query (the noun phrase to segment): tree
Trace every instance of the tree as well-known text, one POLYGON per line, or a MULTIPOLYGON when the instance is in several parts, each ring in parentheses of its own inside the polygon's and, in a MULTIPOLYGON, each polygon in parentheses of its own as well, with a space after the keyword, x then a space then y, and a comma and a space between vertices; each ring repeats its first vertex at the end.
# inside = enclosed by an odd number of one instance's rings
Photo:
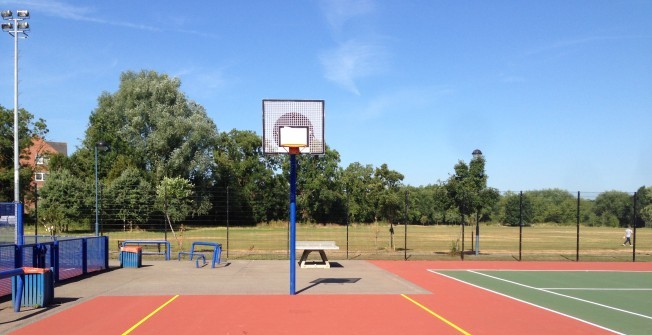
POLYGON ((472 213, 478 213, 486 206, 490 205, 497 200, 497 191, 493 190, 486 190, 487 177, 484 170, 485 162, 484 158, 480 155, 472 159, 469 165, 461 160, 454 166, 455 174, 450 176, 446 185, 447 193, 459 211, 460 214, 469 216, 472 213))
MULTIPOLYGON (((275 172, 281 170, 281 164, 283 157, 279 155, 264 155, 262 151, 262 139, 252 131, 241 131, 234 129, 227 133, 223 132, 219 135, 216 149, 214 153, 216 169, 216 183, 221 199, 225 199, 228 188, 229 207, 234 209, 232 217, 234 221, 240 224, 253 225, 259 222, 269 222, 273 220, 285 219, 287 215, 288 192, 289 188, 285 177, 275 172)), ((221 212, 225 213, 226 209, 221 212)))
POLYGON ((156 207, 164 213, 169 226, 175 236, 173 224, 183 220, 192 215, 203 214, 194 198, 194 193, 192 184, 188 180, 178 177, 170 178, 166 176, 156 188, 156 207))
POLYGON ((83 214, 91 212, 94 204, 94 188, 92 191, 89 182, 86 182, 66 169, 55 170, 50 172, 50 177, 40 190, 40 194, 42 199, 39 203, 40 219, 43 225, 56 227, 56 231, 61 232, 68 232, 72 225, 86 224, 88 229, 91 229, 90 224, 91 223, 90 216, 83 214))
POLYGON ((531 191, 526 192, 533 204, 534 208, 534 221, 542 223, 548 222, 553 223, 572 223, 576 221, 576 199, 569 191, 558 189, 543 189, 545 190, 531 191))
POLYGON ((373 193, 375 200, 377 211, 377 218, 379 217, 393 223, 397 222, 404 203, 399 193, 402 186, 403 175, 395 170, 390 170, 386 164, 382 164, 380 167, 375 169, 373 184, 375 188, 373 193))
POLYGON ((595 213, 598 217, 605 225, 625 227, 631 224, 633 209, 633 202, 631 197, 628 193, 619 191, 608 191, 600 194, 596 197, 595 204, 595 213))
POLYGON ((520 194, 508 193, 503 196, 504 210, 504 216, 502 219, 503 222, 511 226, 528 225, 532 224, 534 216, 533 206, 529 196, 527 193, 523 194, 521 198, 520 194))
POLYGON ((216 165, 213 156, 216 147, 217 129, 213 121, 207 116, 203 107, 187 98, 180 90, 180 80, 152 71, 142 71, 138 73, 129 71, 122 74, 119 90, 112 94, 104 92, 98 100, 98 107, 91 113, 89 126, 83 143, 88 155, 92 155, 96 142, 103 141, 109 144, 112 150, 105 153, 106 175, 119 176, 123 167, 115 164, 133 165, 146 173, 147 179, 152 181, 153 185, 157 184, 166 177, 178 177, 188 180, 201 197, 201 209, 211 205, 207 193, 211 188, 216 165))
POLYGON ((111 181, 106 191, 106 197, 103 198, 110 200, 104 202, 104 207, 110 207, 113 216, 123 222, 123 231, 128 227, 132 231, 134 224, 146 223, 152 210, 153 191, 150 183, 145 180, 142 172, 135 168, 131 167, 126 169, 119 177, 111 181))
POLYGON ((372 183, 374 168, 370 165, 362 165, 358 161, 350 164, 342 173, 342 186, 345 193, 345 201, 348 214, 351 220, 355 222, 360 222, 369 223, 374 221, 375 213, 375 209, 369 196, 371 192, 372 183))
MULTIPOLYGON (((310 155, 303 155, 298 157, 297 189, 298 193, 297 200, 297 207, 301 213, 302 219, 310 222, 325 223, 344 222, 345 203, 340 182, 342 171, 339 166, 340 158, 339 153, 326 146, 325 154, 320 156, 310 155)), ((289 170, 287 174, 289 177, 289 170)))
MULTIPOLYGON (((0 202, 14 201, 14 123, 13 119, 14 115, 13 111, 0 106, 0 202)), ((18 112, 19 125, 18 129, 19 143, 19 154, 21 158, 25 158, 23 155, 25 149, 32 145, 33 138, 39 137, 44 139, 48 131, 45 121, 41 118, 34 120, 34 116, 25 110, 21 108, 18 112)), ((33 172, 29 165, 23 163, 19 170, 20 194, 26 194, 30 188, 33 172)))
POLYGON ((637 201, 636 208, 638 212, 636 226, 641 227, 652 225, 652 187, 647 187, 643 186, 638 189, 637 194, 637 201))

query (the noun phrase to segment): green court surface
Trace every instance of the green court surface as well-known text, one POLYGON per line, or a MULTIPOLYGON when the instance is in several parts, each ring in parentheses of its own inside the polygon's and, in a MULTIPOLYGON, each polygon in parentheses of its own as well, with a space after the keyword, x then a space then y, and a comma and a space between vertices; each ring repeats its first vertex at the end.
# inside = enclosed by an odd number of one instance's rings
POLYGON ((530 271, 476 270, 430 270, 430 271, 509 298, 578 320, 615 333, 628 334, 649 334, 652 330, 652 272, 634 271, 530 271))

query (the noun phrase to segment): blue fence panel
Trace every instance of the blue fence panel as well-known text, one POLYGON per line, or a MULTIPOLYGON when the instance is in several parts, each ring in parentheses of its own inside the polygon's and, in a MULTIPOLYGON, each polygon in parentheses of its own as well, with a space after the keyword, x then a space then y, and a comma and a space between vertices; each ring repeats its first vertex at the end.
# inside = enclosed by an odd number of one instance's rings
MULTIPOLYGON (((63 237, 38 237, 38 244, 36 239, 30 239, 26 236, 26 241, 36 242, 19 247, 13 244, 0 245, 0 270, 9 270, 23 266, 49 268, 54 268, 54 278, 55 282, 79 276, 89 272, 94 272, 108 269, 108 237, 104 236, 98 237, 77 238, 63 237)), ((11 294, 11 279, 0 279, 0 297, 11 294)))
POLYGON ((58 280, 64 280, 84 274, 84 262, 82 249, 84 243, 83 239, 72 239, 70 240, 64 240, 55 242, 58 247, 58 269, 55 265, 55 271, 58 271, 58 280))
POLYGON ((86 238, 87 248, 86 262, 87 272, 94 272, 106 269, 108 267, 106 255, 108 255, 108 251, 107 249, 108 243, 105 242, 109 239, 102 237, 86 238))
MULTIPOLYGON (((10 245, 0 245, 0 271, 9 270, 16 268, 15 259, 16 247, 12 244, 10 245)), ((8 295, 11 294, 11 278, 0 279, 0 296, 8 295)))

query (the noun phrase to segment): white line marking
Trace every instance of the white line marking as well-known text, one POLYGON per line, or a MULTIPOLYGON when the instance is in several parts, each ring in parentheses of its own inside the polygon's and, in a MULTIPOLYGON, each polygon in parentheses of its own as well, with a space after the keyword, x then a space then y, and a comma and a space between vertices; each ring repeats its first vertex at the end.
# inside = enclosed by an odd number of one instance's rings
POLYGON ((546 290, 566 290, 587 291, 652 291, 652 288, 581 288, 563 287, 561 288, 541 288, 539 289, 546 290))
POLYGON ((473 273, 494 279, 530 289, 539 291, 563 297, 570 299, 579 301, 591 304, 605 308, 637 316, 652 320, 652 316, 642 314, 633 312, 607 305, 567 295, 531 286, 508 280, 471 270, 469 272, 473 273))
MULTIPOLYGON (((538 308, 575 320, 579 322, 599 328, 616 334, 623 335, 627 334, 623 333, 605 327, 570 315, 548 308, 523 300, 480 286, 446 275, 438 272, 435 270, 427 270, 432 273, 466 284, 501 296, 526 304, 538 308)), ((456 271, 451 269, 446 269, 446 271, 456 271)))

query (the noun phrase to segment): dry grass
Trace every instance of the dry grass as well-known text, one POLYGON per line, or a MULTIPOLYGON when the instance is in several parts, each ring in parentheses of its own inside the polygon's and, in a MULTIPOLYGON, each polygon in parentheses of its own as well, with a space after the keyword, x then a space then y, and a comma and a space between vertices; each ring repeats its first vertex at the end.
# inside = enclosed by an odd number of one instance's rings
MULTIPOLYGON (((297 240, 334 240, 340 247, 340 252, 330 252, 332 259, 404 259, 406 255, 410 259, 458 259, 460 255, 451 256, 452 246, 457 244, 457 249, 462 250, 461 226, 429 226, 407 225, 407 234, 404 226, 394 226, 393 244, 388 223, 366 225, 353 224, 348 227, 337 225, 297 225, 297 240)), ((519 237, 519 228, 496 225, 480 225, 480 252, 477 257, 473 251, 475 246, 475 227, 466 226, 464 243, 465 259, 518 259, 529 260, 575 260, 577 256, 577 226, 536 225, 522 228, 522 241, 519 237)), ((232 227, 228 229, 228 242, 226 227, 195 227, 176 232, 176 237, 169 231, 166 238, 173 243, 173 251, 188 250, 192 240, 221 241, 226 257, 228 243, 228 254, 231 258, 287 259, 288 237, 287 222, 253 227, 232 227)), ((581 226, 580 231, 579 260, 632 261, 632 247, 622 247, 623 228, 587 227, 581 226)), ((638 228, 637 233, 636 261, 652 261, 652 228, 638 228)), ((163 239, 163 233, 139 232, 112 232, 108 234, 112 241, 128 239, 163 239)), ((112 248, 118 244, 111 242, 112 248)))

